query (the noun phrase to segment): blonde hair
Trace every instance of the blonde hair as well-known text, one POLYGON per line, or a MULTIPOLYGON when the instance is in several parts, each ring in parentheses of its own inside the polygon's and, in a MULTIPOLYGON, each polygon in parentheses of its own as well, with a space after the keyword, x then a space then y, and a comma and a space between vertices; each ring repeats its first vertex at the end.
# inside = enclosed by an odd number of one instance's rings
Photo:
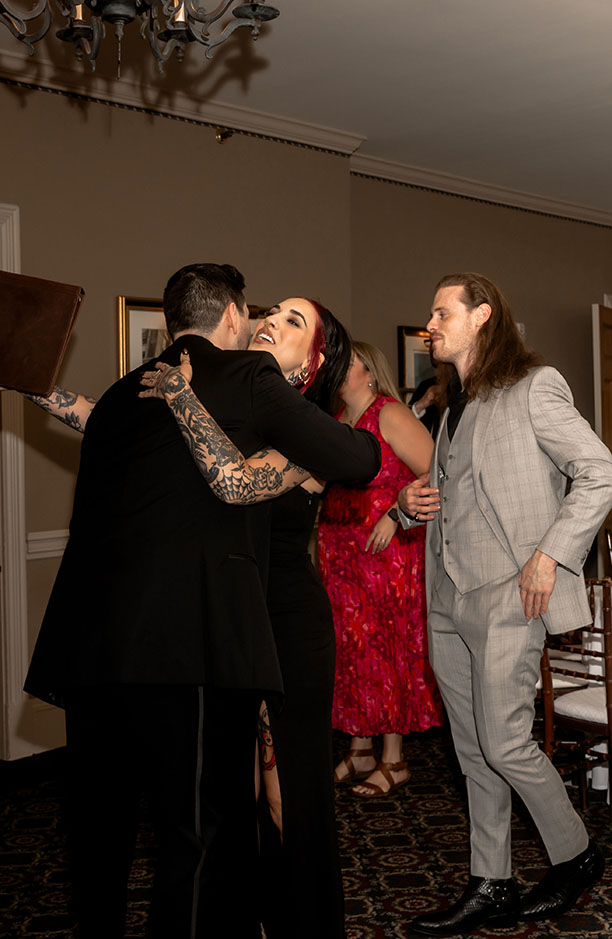
POLYGON ((377 347, 361 341, 352 341, 352 347, 354 352, 374 379, 376 386, 372 390, 379 394, 391 397, 402 403, 398 387, 393 377, 389 363, 383 352, 377 347))

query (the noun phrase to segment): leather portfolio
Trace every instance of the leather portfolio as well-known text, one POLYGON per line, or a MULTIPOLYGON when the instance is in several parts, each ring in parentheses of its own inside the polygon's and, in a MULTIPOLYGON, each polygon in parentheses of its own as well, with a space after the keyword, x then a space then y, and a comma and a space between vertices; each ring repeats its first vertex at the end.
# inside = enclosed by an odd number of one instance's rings
POLYGON ((34 394, 48 395, 54 387, 76 316, 84 295, 84 290, 80 287, 37 278, 0 271, 0 386, 34 394))

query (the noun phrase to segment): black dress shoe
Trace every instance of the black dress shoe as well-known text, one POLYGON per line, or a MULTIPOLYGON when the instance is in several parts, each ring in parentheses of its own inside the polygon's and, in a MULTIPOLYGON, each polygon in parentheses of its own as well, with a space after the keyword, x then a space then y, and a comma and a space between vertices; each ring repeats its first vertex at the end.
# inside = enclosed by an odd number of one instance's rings
POLYGON ((586 890, 599 881, 604 873, 605 863, 602 853, 596 844, 591 839, 585 851, 569 861, 552 866, 540 881, 529 892, 520 903, 520 919, 536 921, 546 919, 562 914, 571 908, 582 894, 586 890))
POLYGON ((412 921, 409 926, 415 933, 432 936, 450 936, 475 930, 485 923, 494 928, 499 928, 515 926, 518 918, 519 898, 517 887, 514 879, 493 879, 470 876, 468 884, 462 896, 447 910, 435 912, 412 921))

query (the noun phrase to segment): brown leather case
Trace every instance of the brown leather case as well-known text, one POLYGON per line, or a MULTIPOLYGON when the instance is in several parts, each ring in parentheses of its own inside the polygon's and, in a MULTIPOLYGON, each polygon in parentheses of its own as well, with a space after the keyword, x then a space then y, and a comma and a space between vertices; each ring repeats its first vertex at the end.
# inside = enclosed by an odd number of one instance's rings
POLYGON ((41 395, 48 395, 54 387, 75 319, 85 293, 81 287, 0 271, 0 386, 41 395))

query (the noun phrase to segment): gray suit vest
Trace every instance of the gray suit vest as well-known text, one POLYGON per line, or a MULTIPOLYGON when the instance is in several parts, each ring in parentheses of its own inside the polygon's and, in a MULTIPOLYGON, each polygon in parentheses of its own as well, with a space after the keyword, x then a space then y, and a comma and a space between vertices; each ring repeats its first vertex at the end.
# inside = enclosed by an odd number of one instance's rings
POLYGON ((467 403, 451 443, 449 439, 446 421, 441 433, 438 450, 438 468, 441 508, 438 518, 440 533, 441 557, 444 569, 461 594, 496 580, 517 570, 516 566, 501 545, 481 511, 476 500, 472 466, 472 444, 475 420, 478 410, 479 400, 467 403))

